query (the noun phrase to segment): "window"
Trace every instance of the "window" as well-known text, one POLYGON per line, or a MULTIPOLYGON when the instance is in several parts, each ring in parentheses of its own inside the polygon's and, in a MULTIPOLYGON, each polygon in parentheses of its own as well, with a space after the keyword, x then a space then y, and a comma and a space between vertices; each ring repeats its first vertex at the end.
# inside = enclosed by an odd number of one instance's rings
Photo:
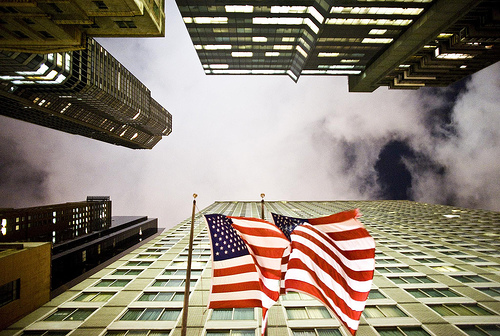
POLYGON ((493 315, 493 313, 476 305, 462 304, 442 304, 440 305, 430 305, 430 309, 431 308, 438 313, 443 316, 474 316, 489 315, 493 315))
POLYGON ((142 294, 142 296, 137 300, 140 301, 183 301, 184 299, 184 293, 180 292, 147 292, 142 294))
POLYGON ((382 299, 387 298, 377 289, 371 289, 369 293, 368 299, 382 299))
POLYGON ((130 309, 122 316, 120 320, 134 321, 141 320, 175 321, 180 313, 181 309, 173 309, 151 308, 147 308, 145 309, 130 309))
POLYGON ((169 336, 171 331, 167 330, 159 330, 161 331, 153 330, 122 330, 118 331, 112 330, 114 331, 109 331, 104 335, 107 336, 169 336))
POLYGON ((485 288, 474 288, 484 293, 493 297, 500 296, 500 287, 494 287, 488 288, 489 287, 485 288))
POLYGON ((104 279, 106 280, 101 280, 99 283, 94 286, 99 287, 123 287, 127 285, 130 281, 131 280, 127 280, 109 279, 104 279))
POLYGON ((141 270, 123 269, 119 269, 114 272, 113 271, 113 275, 137 275, 141 273, 143 271, 141 270))
POLYGON ((500 325, 477 325, 473 326, 459 326, 459 328, 467 334, 471 336, 495 336, 500 334, 500 325))
POLYGON ((292 320, 295 319, 320 319, 331 318, 331 315, 325 307, 317 306, 319 307, 287 307, 286 310, 287 317, 292 320))
POLYGON ((20 298, 20 279, 16 279, 16 280, 9 282, 8 283, 1 286, 0 287, 0 307, 1 307, 11 302, 20 298))
POLYGON ((75 298, 73 301, 92 302, 106 302, 117 293, 113 292, 84 292, 75 298))
POLYGON ((342 336, 341 332, 337 329, 321 329, 317 328, 319 329, 314 329, 296 330, 292 330, 292 335, 295 336, 342 336))
POLYGON ((251 329, 235 329, 233 330, 209 330, 206 332, 206 336, 255 336, 255 330, 251 329))
POLYGON ((459 276, 452 276, 454 279, 459 281, 463 283, 480 282, 491 282, 491 281, 480 276, 476 275, 463 275, 459 276))
POLYGON ((67 335, 70 331, 52 330, 45 330, 41 331, 32 330, 28 331, 24 331, 21 335, 22 336, 63 336, 67 335))
POLYGON ((390 280, 397 284, 403 284, 422 283, 435 283, 435 281, 425 276, 401 276, 399 277, 389 277, 390 280))
POLYGON ((211 315, 211 320, 251 320, 255 319, 254 314, 254 308, 234 308, 232 309, 214 309, 211 315))
POLYGON ((472 264, 477 263, 483 263, 488 262, 487 260, 477 257, 457 257, 457 259, 463 262, 472 263, 472 264))
POLYGON ((281 296, 281 299, 287 301, 292 301, 296 300, 300 301, 305 300, 314 300, 316 299, 304 293, 294 292, 289 292, 284 295, 281 296))
POLYGON ((446 273, 453 272, 460 272, 465 270, 459 268, 455 266, 443 265, 445 266, 431 266, 431 268, 437 271, 446 273))
POLYGON ((381 273, 404 273, 417 272, 411 268, 407 266, 402 266, 404 267, 384 267, 376 268, 377 271, 381 273))
POLYGON ((401 309, 394 305, 378 305, 376 306, 366 306, 363 312, 363 315, 368 318, 373 318, 394 317, 402 317, 407 316, 401 309))
MULTIPOLYGON (((168 269, 164 271, 162 275, 186 275, 187 270, 183 269, 175 270, 173 270, 168 269)), ((193 275, 198 276, 196 275, 201 275, 202 271, 203 270, 192 270, 191 273, 192 277, 193 275)))
POLYGON ((408 292, 412 295, 417 298, 434 297, 457 297, 462 296, 449 289, 445 288, 441 289, 426 288, 423 288, 419 289, 407 289, 407 293, 408 292))
MULTIPOLYGON (((168 279, 166 280, 156 280, 153 284, 152 286, 157 287, 178 287, 185 286, 185 280, 181 279, 168 279)), ((197 280, 191 280, 190 284, 190 288, 194 287, 196 284, 197 280)))
POLYGON ((137 27, 134 22, 135 21, 115 21, 119 28, 137 28, 137 27))
POLYGON ((153 263, 149 261, 130 261, 125 265, 128 266, 149 266, 153 263))
POLYGON ((118 331, 112 330, 114 331, 109 331, 104 335, 107 336, 168 336, 170 335, 170 331, 166 330, 159 330, 161 331, 153 330, 124 330, 118 331))
POLYGON ((61 308, 43 320, 46 321, 83 321, 93 313, 95 309, 82 308, 74 309, 69 308, 65 309, 61 308))
POLYGON ((382 336, 431 336, 427 332, 419 327, 379 327, 381 328, 376 328, 377 332, 382 336))
POLYGON ((437 258, 415 258, 414 260, 419 262, 422 263, 444 263, 443 261, 437 258))
POLYGON ((162 256, 160 255, 162 254, 140 254, 135 257, 138 259, 147 259, 152 258, 156 259, 162 256))
POLYGON ((98 9, 108 9, 108 8, 104 1, 93 1, 95 5, 96 5, 98 9))

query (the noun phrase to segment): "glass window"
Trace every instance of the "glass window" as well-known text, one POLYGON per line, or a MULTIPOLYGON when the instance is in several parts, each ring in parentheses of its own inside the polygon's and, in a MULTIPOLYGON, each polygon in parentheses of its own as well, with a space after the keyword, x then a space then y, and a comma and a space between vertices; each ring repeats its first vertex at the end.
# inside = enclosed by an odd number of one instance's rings
POLYGON ((417 298, 428 297, 457 297, 462 296, 449 289, 438 289, 426 288, 423 288, 419 289, 407 289, 408 292, 412 295, 417 298))
POLYGON ((212 321, 213 320, 254 320, 254 308, 234 308, 232 309, 214 309, 211 316, 212 321))
POLYGON ((381 328, 376 328, 377 332, 382 336, 431 336, 427 332, 419 327, 379 327, 381 328))
POLYGON ((43 320, 45 321, 83 321, 95 311, 95 309, 82 308, 74 309, 69 308, 65 309, 59 309, 48 317, 43 320))
POLYGON ((376 268, 377 271, 381 273, 407 273, 414 272, 416 271, 407 266, 402 266, 404 267, 384 267, 376 268))
POLYGON ((154 330, 122 330, 118 331, 112 330, 114 331, 109 331, 104 335, 107 336, 169 336, 171 331, 167 330, 160 330, 162 331, 154 330))
POLYGON ((147 292, 142 295, 138 300, 139 301, 183 301, 184 297, 184 293, 178 292, 147 292))
POLYGON ((137 275, 141 273, 142 271, 142 270, 124 269, 119 269, 114 272, 113 271, 113 275, 137 275))
POLYGON ((467 334, 471 336, 496 336, 500 335, 500 325, 476 325, 472 326, 459 326, 459 328, 467 334))
POLYGON ((402 317, 407 316, 403 311, 396 306, 394 305, 379 305, 375 306, 366 306, 363 313, 367 318, 388 317, 402 317))
POLYGON ((474 288, 478 290, 479 290, 484 293, 491 296, 496 297, 496 296, 500 296, 500 287, 493 287, 489 288, 474 288))
POLYGON ((122 316, 120 320, 134 321, 137 320, 162 320, 175 321, 180 313, 181 309, 173 309, 151 308, 141 308, 137 309, 130 309, 122 316))
POLYGON ((431 266, 431 268, 437 271, 442 272, 448 273, 449 272, 458 272, 463 271, 465 270, 458 268, 460 267, 445 265, 441 266, 431 266))
POLYGON ((113 297, 115 293, 113 292, 84 292, 75 298, 73 301, 94 302, 104 302, 108 301, 111 297, 113 297))
POLYGON ((477 275, 462 275, 460 276, 452 276, 454 279, 464 283, 479 282, 491 282, 491 280, 489 280, 477 275))
POLYGON ((369 293, 368 299, 382 299, 387 298, 377 289, 371 289, 369 293))
POLYGON ((11 302, 20 298, 20 279, 15 279, 17 280, 11 281, 1 286, 0 287, 0 307, 1 307, 11 302))
POLYGON ((489 315, 493 315, 493 313, 476 305, 456 304, 442 304, 440 305, 431 305, 430 307, 438 313, 443 316, 472 316, 489 315))
POLYGON ((98 284, 94 285, 97 287, 123 287, 127 285, 130 281, 131 280, 127 280, 109 279, 103 279, 105 280, 101 280, 98 284))
POLYGON ((206 336, 255 336, 255 330, 251 329, 235 329, 233 330, 225 330, 215 331, 209 330, 206 332, 206 336))
POLYGON ((341 332, 337 329, 326 328, 324 329, 317 328, 315 329, 295 330, 292 330, 292 335, 295 336, 342 336, 341 332))
POLYGON ((153 263, 149 261, 130 261, 125 265, 128 266, 149 266, 153 263))
POLYGON ((397 284, 403 284, 422 283, 435 283, 435 281, 425 276, 401 276, 399 277, 389 277, 390 280, 397 284))
POLYGON ((286 307, 286 311, 288 319, 307 319, 311 318, 318 319, 327 318, 331 318, 331 315, 325 307, 318 306, 320 307, 286 307))
POLYGON ((39 331, 33 330, 29 330, 31 331, 25 331, 20 335, 23 336, 63 336, 67 335, 70 331, 48 330, 39 331))

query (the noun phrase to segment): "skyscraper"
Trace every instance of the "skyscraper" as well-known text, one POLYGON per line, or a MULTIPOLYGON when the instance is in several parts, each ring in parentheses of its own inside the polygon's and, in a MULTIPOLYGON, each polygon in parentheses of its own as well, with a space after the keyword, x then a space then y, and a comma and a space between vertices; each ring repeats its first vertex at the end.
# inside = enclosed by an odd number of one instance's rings
POLYGON ((51 128, 134 149, 150 149, 165 136, 171 133, 172 125, 172 115, 151 97, 151 91, 92 38, 86 38, 86 49, 77 51, 41 54, 31 54, 8 51, 0 51, 0 101, 3 105, 0 114, 51 128))
POLYGON ((159 37, 165 34, 164 0, 153 0, 149 1, 141 0, 113 0, 91 1, 73 0, 61 2, 51 2, 26 0, 24 1, 4 1, 0 7, 2 32, 0 34, 0 49, 29 53, 65 52, 73 50, 86 49, 86 37, 159 37))
POLYGON ((415 89, 425 86, 446 86, 500 60, 500 21, 497 14, 496 2, 488 0, 418 0, 396 1, 311 0, 299 2, 267 1, 226 2, 221 4, 198 0, 176 0, 206 75, 238 74, 287 75, 296 82, 301 75, 340 75, 349 76, 349 91, 370 92, 381 86, 400 89, 415 89))
MULTIPOLYGON (((295 217, 312 218, 359 207, 364 217, 360 218, 377 242, 376 267, 373 285, 357 336, 402 336, 497 335, 500 330, 500 240, 500 213, 489 211, 402 201, 331 201, 319 202, 282 201, 266 203, 266 219, 273 212, 295 217)), ((171 229, 65 292, 35 312, 1 332, 0 336, 15 335, 132 335, 167 336, 180 335, 181 314, 187 263, 190 217, 171 229)), ((187 334, 199 336, 257 336, 261 325, 259 309, 207 309, 211 272, 210 242, 202 215, 198 214, 195 221, 192 270, 187 334)), ((287 293, 270 310, 268 329, 268 336, 348 336, 341 324, 320 302, 300 293, 287 293)), ((238 216, 260 217, 260 202, 216 202, 201 212, 238 216)))

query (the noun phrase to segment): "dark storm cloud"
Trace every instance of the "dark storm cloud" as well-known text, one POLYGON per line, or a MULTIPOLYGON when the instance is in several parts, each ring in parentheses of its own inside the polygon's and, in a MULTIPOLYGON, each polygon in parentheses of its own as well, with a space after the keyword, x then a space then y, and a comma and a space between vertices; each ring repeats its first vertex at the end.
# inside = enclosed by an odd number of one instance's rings
POLYGON ((39 205, 45 202, 47 188, 46 184, 49 174, 45 169, 34 164, 15 140, 6 137, 0 134, 0 194, 1 195, 0 207, 23 207, 39 205))

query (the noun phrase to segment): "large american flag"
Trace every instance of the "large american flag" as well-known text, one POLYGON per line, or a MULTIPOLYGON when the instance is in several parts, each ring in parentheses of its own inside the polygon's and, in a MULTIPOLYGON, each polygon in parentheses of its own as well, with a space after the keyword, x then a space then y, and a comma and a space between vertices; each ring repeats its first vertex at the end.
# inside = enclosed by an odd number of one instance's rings
POLYGON ((291 241, 291 252, 287 261, 284 285, 287 291, 297 291, 309 294, 320 300, 337 315, 353 336, 359 325, 359 320, 363 310, 371 287, 375 265, 375 242, 357 218, 361 215, 357 209, 324 217, 311 219, 301 219, 272 214, 275 224, 289 236, 291 241))
POLYGON ((284 251, 291 244, 283 233, 272 223, 262 220, 253 218, 233 217, 217 214, 205 215, 210 233, 212 248, 213 268, 212 284, 209 302, 209 308, 238 308, 261 307, 263 315, 262 334, 267 324, 268 309, 278 300, 280 292, 281 268, 281 262, 284 251))

